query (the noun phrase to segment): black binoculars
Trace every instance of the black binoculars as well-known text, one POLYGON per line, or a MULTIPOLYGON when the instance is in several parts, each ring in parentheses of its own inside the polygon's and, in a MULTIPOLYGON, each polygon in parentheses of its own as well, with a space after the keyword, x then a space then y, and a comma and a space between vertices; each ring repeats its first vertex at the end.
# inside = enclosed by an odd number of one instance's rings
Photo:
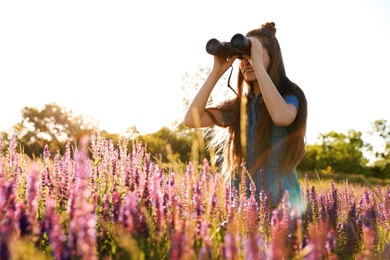
POLYGON ((239 57, 237 58, 241 59, 243 58, 242 54, 250 55, 250 51, 251 45, 250 41, 248 38, 241 34, 235 34, 231 39, 231 41, 224 44, 217 40, 218 39, 213 38, 208 41, 206 45, 206 49, 207 53, 223 58, 230 58, 233 56, 238 55, 239 57))

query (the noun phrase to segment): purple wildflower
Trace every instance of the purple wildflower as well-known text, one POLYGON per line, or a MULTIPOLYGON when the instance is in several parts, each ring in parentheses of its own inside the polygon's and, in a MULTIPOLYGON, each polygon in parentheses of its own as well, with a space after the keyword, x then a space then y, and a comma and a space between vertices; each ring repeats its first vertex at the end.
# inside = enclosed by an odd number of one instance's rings
POLYGON ((245 259, 285 259, 283 258, 277 258, 282 255, 275 255, 270 258, 264 250, 263 248, 264 246, 264 242, 261 236, 257 233, 249 233, 246 237, 246 238, 243 244, 244 247, 245 259))
POLYGON ((3 150, 3 133, 0 132, 0 156, 2 156, 3 150))
POLYGON ((350 208, 348 212, 348 216, 347 220, 345 224, 345 237, 346 235, 345 241, 346 239, 345 246, 345 251, 346 255, 352 256, 358 249, 360 243, 362 230, 361 223, 357 215, 356 205, 354 201, 350 201, 350 208))
POLYGON ((67 238, 63 229, 62 224, 60 220, 60 215, 55 211, 56 203, 54 199, 52 199, 47 203, 47 207, 43 222, 44 227, 44 231, 47 233, 52 250, 55 259, 71 259, 70 254, 70 250, 67 244, 67 238))
POLYGON ((112 213, 111 218, 113 222, 117 222, 119 217, 119 213, 121 205, 121 199, 119 195, 115 190, 112 194, 112 213))
POLYGON ((185 240, 185 236, 183 228, 181 228, 176 230, 175 230, 171 237, 171 242, 170 255, 169 259, 174 260, 178 260, 183 259, 183 255, 185 254, 183 244, 185 240))
POLYGON ((16 152, 17 143, 16 140, 16 135, 12 135, 12 136, 9 142, 8 151, 8 164, 10 171, 12 177, 13 177, 13 173, 16 171, 18 163, 18 155, 16 152))
POLYGON ((247 228, 249 233, 254 233, 257 231, 259 222, 258 215, 258 204, 255 197, 256 192, 256 188, 254 184, 252 182, 250 185, 251 193, 251 195, 248 201, 247 212, 246 220, 247 222, 247 228))
POLYGON ((200 186, 200 181, 201 180, 197 179, 194 185, 194 191, 193 200, 194 208, 196 216, 196 239, 199 240, 201 239, 201 231, 202 217, 203 211, 202 202, 201 195, 202 197, 202 192, 200 186))
POLYGON ((163 203, 163 194, 161 190, 161 172, 160 172, 158 167, 155 167, 154 171, 153 188, 151 192, 152 204, 155 210, 156 214, 156 221, 155 219, 156 225, 157 233, 162 234, 164 225, 164 219, 165 219, 163 203))
POLYGON ((29 219, 29 215, 26 213, 25 204, 23 203, 18 203, 17 206, 15 214, 15 219, 17 223, 18 228, 21 236, 23 236, 27 235, 31 233, 31 224, 29 219))
POLYGON ((288 247, 289 252, 288 253, 289 259, 290 259, 299 254, 300 247, 302 242, 302 229, 301 231, 302 226, 302 222, 301 215, 298 209, 294 208, 290 210, 290 218, 289 223, 288 234, 287 242, 289 246, 288 247))
POLYGON ((203 221, 201 224, 201 229, 202 245, 199 251, 198 259, 203 260, 213 259, 212 258, 212 247, 210 230, 211 224, 209 221, 203 221))
POLYGON ((26 192, 26 196, 28 209, 29 221, 30 222, 32 226, 32 230, 34 234, 38 234, 39 230, 37 221, 38 203, 38 185, 39 187, 38 180, 38 170, 37 165, 34 165, 34 166, 28 177, 28 180, 26 192))
POLYGON ((104 194, 103 196, 102 207, 102 217, 103 221, 107 222, 108 220, 109 222, 110 217, 109 212, 110 208, 109 201, 109 196, 108 194, 104 194))
POLYGON ((289 224, 288 217, 284 215, 283 209, 275 209, 272 213, 272 217, 271 221, 272 225, 271 234, 271 243, 270 247, 271 253, 271 259, 287 259, 288 253, 287 241, 289 224))
POLYGON ((229 260, 233 260, 238 259, 238 253, 237 242, 235 237, 231 232, 227 232, 225 235, 225 239, 224 237, 225 244, 223 248, 223 258, 229 260))
POLYGON ((309 224, 308 233, 309 238, 309 242, 307 246, 310 250, 309 253, 305 259, 311 260, 324 259, 325 259, 327 253, 326 250, 326 245, 327 227, 327 223, 322 221, 318 223, 313 222, 309 224))
POLYGON ((5 167, 3 163, 1 161, 0 164, 0 180, 5 179, 6 175, 5 167))

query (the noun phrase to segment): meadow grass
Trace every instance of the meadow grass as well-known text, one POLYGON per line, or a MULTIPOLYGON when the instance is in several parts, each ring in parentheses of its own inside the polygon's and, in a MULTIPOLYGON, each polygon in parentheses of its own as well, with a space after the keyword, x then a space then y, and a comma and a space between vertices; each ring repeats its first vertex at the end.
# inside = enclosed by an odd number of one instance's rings
POLYGON ((68 142, 65 154, 51 155, 46 147, 41 158, 32 160, 24 154, 17 152, 15 139, 11 139, 7 152, 0 155, 0 259, 233 259, 386 259, 390 254, 390 188, 381 184, 355 184, 348 179, 338 182, 334 180, 336 175, 322 177, 308 173, 299 173, 305 210, 301 212, 291 209, 286 192, 276 208, 271 207, 270 196, 262 191, 254 191, 248 196, 231 189, 217 169, 206 160, 195 159, 187 164, 172 161, 167 166, 151 158, 143 143, 133 142, 131 151, 127 150, 128 140, 121 140, 116 148, 111 140, 106 140, 97 133, 83 139, 73 152, 68 142))

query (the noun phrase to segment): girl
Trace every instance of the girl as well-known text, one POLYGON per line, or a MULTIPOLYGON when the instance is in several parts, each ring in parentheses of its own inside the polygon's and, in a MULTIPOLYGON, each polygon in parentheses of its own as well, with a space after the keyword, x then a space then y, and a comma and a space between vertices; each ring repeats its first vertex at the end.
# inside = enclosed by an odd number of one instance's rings
POLYGON ((305 153, 305 140, 307 113, 307 102, 303 91, 294 83, 287 78, 283 62, 280 46, 275 35, 276 31, 275 23, 266 23, 259 28, 250 31, 245 35, 250 42, 250 55, 243 55, 240 60, 237 84, 236 97, 230 100, 225 101, 213 107, 206 107, 210 94, 218 81, 238 57, 225 58, 214 56, 214 64, 212 70, 187 110, 184 120, 184 124, 189 127, 208 127, 216 125, 225 128, 227 134, 222 136, 214 135, 214 141, 219 145, 223 145, 224 156, 222 171, 237 189, 240 179, 237 174, 243 161, 248 173, 246 180, 248 188, 250 183, 254 182, 258 194, 262 189, 272 197, 272 206, 275 207, 283 194, 288 190, 290 205, 303 211, 300 186, 298 180, 296 169, 305 153))

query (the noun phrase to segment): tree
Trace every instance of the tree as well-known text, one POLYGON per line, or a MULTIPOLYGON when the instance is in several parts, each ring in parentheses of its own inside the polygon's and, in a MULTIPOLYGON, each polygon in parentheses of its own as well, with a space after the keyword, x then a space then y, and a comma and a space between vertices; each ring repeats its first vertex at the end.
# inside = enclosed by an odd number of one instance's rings
POLYGON ((320 134, 319 137, 320 141, 319 144, 308 145, 306 154, 299 167, 303 170, 324 169, 331 167, 335 172, 354 173, 359 172, 357 173, 367 172, 367 166, 368 160, 363 155, 363 150, 370 146, 361 139, 363 133, 350 129, 347 134, 339 133, 332 131, 326 134, 320 134))
POLYGON ((376 120, 372 125, 372 130, 369 132, 374 136, 379 137, 381 145, 383 149, 380 151, 376 151, 375 154, 376 161, 373 164, 372 169, 374 176, 382 178, 386 178, 390 177, 390 124, 388 124, 386 120, 382 119, 380 120, 376 120))
POLYGON ((319 158, 319 154, 321 154, 322 150, 321 146, 317 144, 313 144, 315 145, 307 145, 306 148, 306 152, 304 157, 296 169, 306 172, 314 169, 318 169, 320 166, 319 158))
POLYGON ((183 94, 182 101, 182 105, 184 110, 187 109, 187 108, 199 89, 200 89, 202 82, 204 82, 207 76, 210 72, 212 68, 206 67, 199 67, 199 69, 195 74, 191 74, 186 72, 182 78, 181 89, 183 94))
POLYGON ((24 107, 21 111, 22 115, 22 119, 18 124, 13 127, 16 133, 18 143, 20 143, 23 148, 25 153, 30 156, 40 156, 42 153, 45 145, 48 145, 51 153, 64 152, 65 148, 65 143, 68 141, 77 142, 82 135, 89 135, 91 130, 95 129, 96 123, 92 117, 80 116, 73 116, 72 111, 52 103, 44 105, 42 109, 40 109, 33 107, 24 107))
POLYGON ((382 151, 378 151, 374 154, 378 160, 386 160, 390 159, 390 124, 388 124, 386 120, 382 119, 381 120, 377 120, 372 123, 372 130, 370 131, 371 135, 376 136, 380 138, 383 149, 382 151))
MULTIPOLYGON (((211 71, 211 67, 199 67, 197 72, 193 74, 185 73, 182 78, 182 82, 181 87, 183 94, 182 101, 183 109, 187 109, 191 102, 211 71)), ((217 102, 225 99, 231 96, 235 93, 230 89, 226 87, 229 83, 229 71, 225 74, 224 74, 217 84, 212 93, 208 101, 208 104, 212 104, 216 101, 217 102)))
POLYGON ((147 148, 147 152, 151 154, 155 158, 163 163, 167 163, 171 161, 176 161, 186 163, 190 161, 192 149, 193 140, 196 139, 196 134, 195 129, 190 129, 181 124, 172 130, 165 126, 160 129, 157 132, 138 136, 137 140, 141 141, 145 144, 147 148))
POLYGON ((133 140, 137 139, 140 134, 135 125, 131 125, 133 126, 128 127, 125 134, 128 139, 133 140))

